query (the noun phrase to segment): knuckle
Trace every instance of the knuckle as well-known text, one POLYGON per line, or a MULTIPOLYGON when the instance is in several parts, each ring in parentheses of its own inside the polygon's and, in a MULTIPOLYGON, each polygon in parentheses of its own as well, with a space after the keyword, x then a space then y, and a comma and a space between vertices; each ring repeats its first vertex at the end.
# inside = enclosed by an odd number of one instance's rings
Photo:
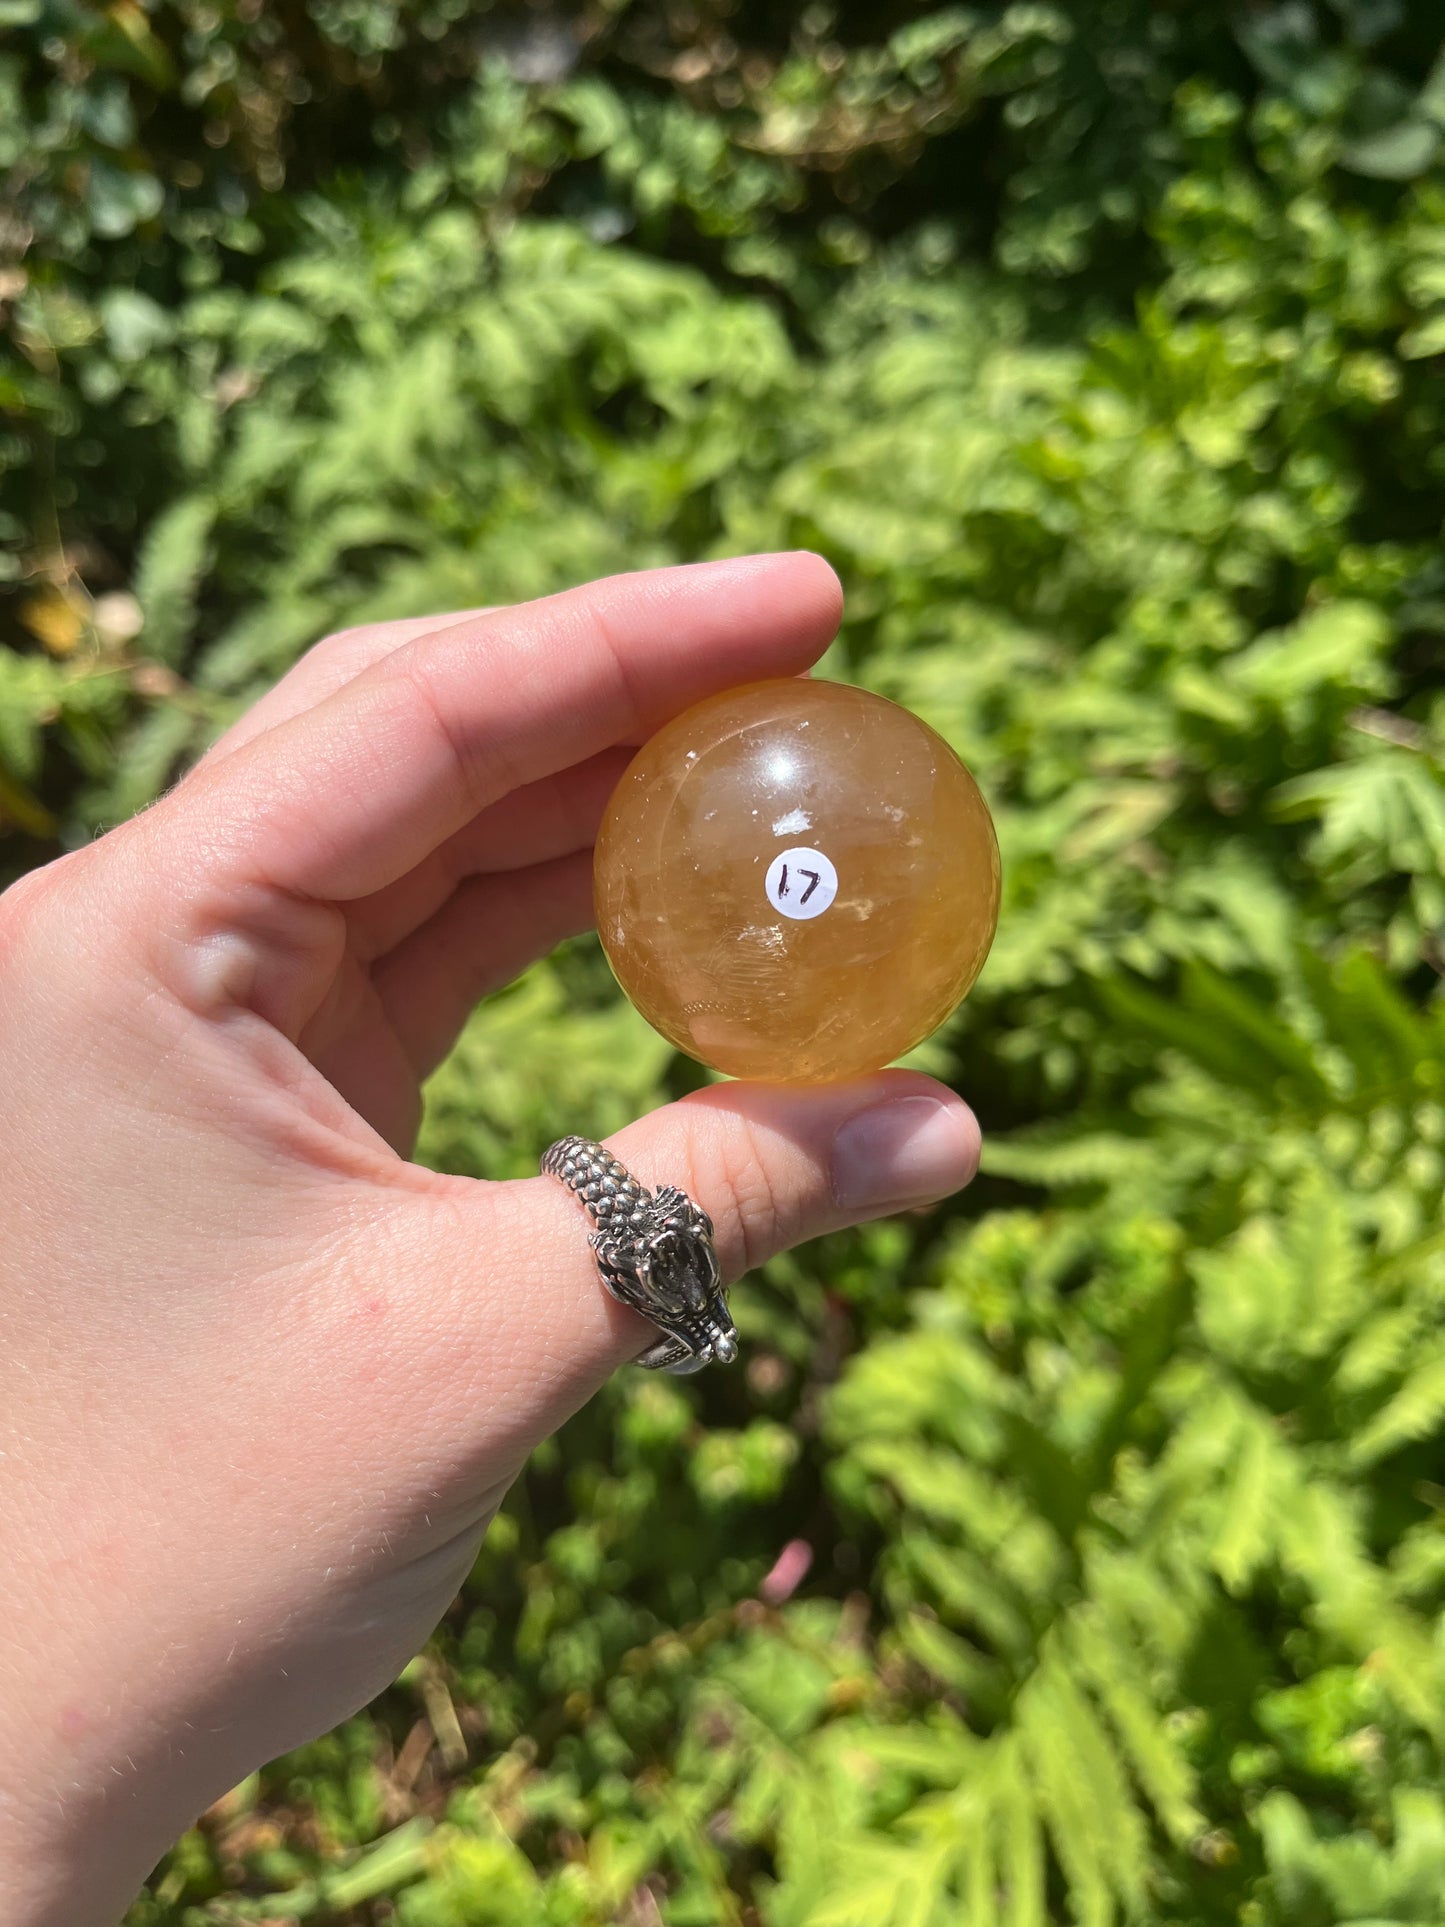
POLYGON ((361 624, 347 626, 328 633, 303 654, 301 661, 313 660, 323 656, 339 660, 343 664, 355 659, 359 666, 370 660, 385 637, 386 625, 376 624, 361 624))
POLYGON ((48 896, 48 888, 43 880, 44 871, 29 872, 0 893, 0 971, 9 972, 36 929, 48 896))
POLYGON ((439 691, 423 652, 409 649, 401 653, 397 665, 407 703, 419 714, 425 727, 431 731, 456 771, 462 792, 473 811, 479 810, 494 796, 496 773, 476 743, 458 723, 439 691))
POLYGON ((647 708, 631 664, 631 651, 625 638, 615 628, 605 601, 599 598, 588 603, 583 617, 588 638, 611 666, 623 721, 618 734, 626 740, 643 732, 647 708))
POLYGON ((17 949, 41 930, 52 906, 61 892, 71 893, 78 872, 88 867, 89 849, 73 852, 26 873, 0 892, 0 958, 13 956, 17 949))
POLYGON ((730 1261, 728 1269, 744 1272, 765 1261, 787 1243, 790 1215, 766 1151, 753 1127, 745 1119, 711 1117, 694 1129, 688 1158, 697 1197, 714 1221, 720 1243, 730 1261))
POLYGON ((349 625, 327 633, 302 656, 314 655, 321 650, 338 650, 357 643, 369 637, 373 631, 373 625, 349 625))

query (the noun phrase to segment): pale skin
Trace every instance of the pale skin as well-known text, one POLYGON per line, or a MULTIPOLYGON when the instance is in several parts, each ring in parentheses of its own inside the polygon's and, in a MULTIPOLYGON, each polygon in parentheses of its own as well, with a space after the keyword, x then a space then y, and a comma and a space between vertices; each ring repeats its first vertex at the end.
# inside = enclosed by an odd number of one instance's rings
MULTIPOLYGON (((348 1716, 393 1679, 446 1610, 525 1455, 656 1334, 599 1289, 578 1204, 549 1178, 487 1185, 409 1163, 424 1079, 480 997, 590 920, 590 847, 607 794, 635 744, 693 700, 747 679, 806 672, 835 632, 841 593, 825 563, 796 553, 618 577, 522 607, 352 630, 319 643, 157 807, 0 895, 0 1359, 0 1920, 7 1927, 108 1927, 196 1813, 260 1764, 348 1716)), ((725 1277, 825 1231, 933 1200, 967 1183, 977 1165, 978 1129, 962 1101, 924 1076, 895 1071, 812 1090, 729 1083, 658 1110, 609 1142, 645 1183, 680 1183, 713 1218, 725 1277)))

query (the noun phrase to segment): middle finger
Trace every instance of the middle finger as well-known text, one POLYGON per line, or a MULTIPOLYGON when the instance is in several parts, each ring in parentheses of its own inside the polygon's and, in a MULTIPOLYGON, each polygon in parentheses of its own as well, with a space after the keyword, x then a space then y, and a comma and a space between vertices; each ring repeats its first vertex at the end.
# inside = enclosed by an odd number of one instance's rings
POLYGON ((431 919, 467 880, 488 873, 512 872, 591 848, 607 801, 634 752, 628 747, 608 749, 567 770, 515 790, 479 814, 406 875, 380 891, 345 906, 353 952, 366 964, 385 955, 431 919))

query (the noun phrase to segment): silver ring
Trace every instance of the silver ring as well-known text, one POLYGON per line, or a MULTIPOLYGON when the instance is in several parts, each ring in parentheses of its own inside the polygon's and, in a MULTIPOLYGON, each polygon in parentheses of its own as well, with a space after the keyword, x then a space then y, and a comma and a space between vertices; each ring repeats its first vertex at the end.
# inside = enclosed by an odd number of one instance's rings
POLYGON ((738 1339, 721 1283, 711 1220, 682 1190, 668 1185, 650 1194, 609 1151, 594 1141, 571 1135, 552 1144, 542 1158, 541 1169, 567 1186, 582 1202, 598 1229, 589 1237, 602 1282, 611 1295, 655 1324, 664 1335, 634 1361, 645 1367, 686 1376, 711 1363, 732 1363, 738 1355, 738 1339))

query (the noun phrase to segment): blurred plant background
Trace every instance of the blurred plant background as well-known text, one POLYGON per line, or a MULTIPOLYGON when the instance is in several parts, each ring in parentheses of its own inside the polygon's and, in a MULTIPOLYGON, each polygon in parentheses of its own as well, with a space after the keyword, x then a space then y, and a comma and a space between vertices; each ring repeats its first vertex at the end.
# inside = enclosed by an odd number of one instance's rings
MULTIPOLYGON (((144 804, 313 638, 340 624, 534 595, 605 571, 766 546, 816 546, 841 570, 849 615, 826 669, 909 702, 953 739, 996 806, 1007 878, 1001 935, 979 990, 919 1061, 960 1083, 991 1133, 984 1178, 953 1211, 823 1242, 752 1277, 736 1296, 747 1365, 695 1383, 624 1374, 532 1462, 433 1645, 364 1717, 259 1774, 209 1814, 159 1869, 131 1927, 301 1919, 424 1926, 933 1927, 1445 1921, 1445 1003, 1445 550, 1445 64, 1432 0, 1030 0, 956 8, 611 0, 549 10, 440 0, 0 0, 0 534, 0 873, 9 878, 144 804)), ((619 1001, 593 947, 576 944, 483 1007, 433 1089, 422 1154, 456 1171, 517 1175, 563 1130, 603 1133, 697 1079, 619 1001)))

